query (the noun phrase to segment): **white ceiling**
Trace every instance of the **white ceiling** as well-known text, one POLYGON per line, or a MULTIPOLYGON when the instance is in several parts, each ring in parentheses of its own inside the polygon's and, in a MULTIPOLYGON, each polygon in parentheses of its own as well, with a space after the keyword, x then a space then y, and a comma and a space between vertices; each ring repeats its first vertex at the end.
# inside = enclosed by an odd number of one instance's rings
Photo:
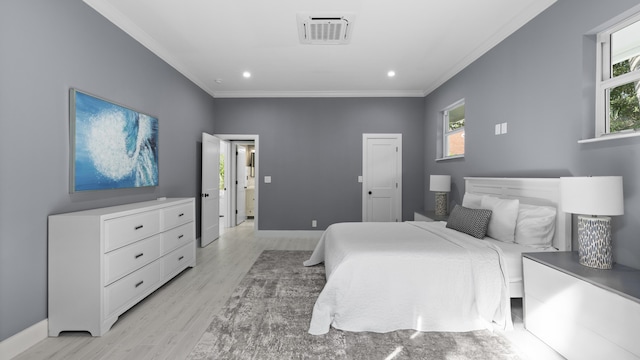
POLYGON ((557 0, 331 0, 316 1, 306 0, 83 0, 89 5, 214 97, 295 97, 386 96, 421 97, 431 92, 552 4, 557 0), (354 13, 351 43, 343 45, 306 45, 299 42, 296 15, 301 12, 335 16, 344 13, 354 13), (397 73, 392 79, 386 75, 390 69, 397 73), (249 79, 242 76, 243 71, 250 71, 252 75, 249 79))

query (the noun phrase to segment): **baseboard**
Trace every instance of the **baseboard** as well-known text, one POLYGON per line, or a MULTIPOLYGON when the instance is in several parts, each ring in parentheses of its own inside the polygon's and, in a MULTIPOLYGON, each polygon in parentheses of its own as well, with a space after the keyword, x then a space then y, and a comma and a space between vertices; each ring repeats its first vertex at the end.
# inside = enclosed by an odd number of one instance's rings
POLYGON ((320 238, 324 231, 322 230, 256 230, 256 237, 273 238, 285 238, 289 239, 293 238, 314 239, 320 239, 320 238))
POLYGON ((0 360, 8 360, 18 355, 48 337, 48 320, 45 319, 18 333, 0 342, 0 360))

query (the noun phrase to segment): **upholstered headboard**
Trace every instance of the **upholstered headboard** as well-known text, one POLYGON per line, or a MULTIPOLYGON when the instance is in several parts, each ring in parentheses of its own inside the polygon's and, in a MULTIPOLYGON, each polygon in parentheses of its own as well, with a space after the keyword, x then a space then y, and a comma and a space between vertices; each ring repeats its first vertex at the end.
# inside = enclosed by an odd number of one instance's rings
POLYGON ((570 251, 572 246, 571 225, 571 213, 566 213, 561 211, 559 205, 560 199, 559 178, 506 178, 472 177, 465 177, 465 192, 482 195, 491 195, 503 198, 510 198, 519 199, 521 203, 535 205, 543 205, 556 207, 557 211, 555 232, 553 240, 553 246, 559 250, 564 251, 570 251))

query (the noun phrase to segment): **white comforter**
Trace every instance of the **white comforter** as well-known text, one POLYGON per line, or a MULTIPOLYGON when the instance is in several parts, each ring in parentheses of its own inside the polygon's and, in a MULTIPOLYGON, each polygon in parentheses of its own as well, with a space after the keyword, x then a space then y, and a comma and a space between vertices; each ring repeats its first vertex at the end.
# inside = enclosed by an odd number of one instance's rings
POLYGON ((331 225, 324 233, 310 259, 304 262, 305 267, 325 262, 327 282, 314 306, 309 333, 316 335, 327 333, 330 326, 347 331, 387 332, 404 329, 414 329, 420 331, 468 331, 490 328, 496 325, 502 329, 512 329, 507 275, 501 251, 496 245, 444 227, 446 223, 432 222, 406 222, 402 223, 343 223, 331 225))

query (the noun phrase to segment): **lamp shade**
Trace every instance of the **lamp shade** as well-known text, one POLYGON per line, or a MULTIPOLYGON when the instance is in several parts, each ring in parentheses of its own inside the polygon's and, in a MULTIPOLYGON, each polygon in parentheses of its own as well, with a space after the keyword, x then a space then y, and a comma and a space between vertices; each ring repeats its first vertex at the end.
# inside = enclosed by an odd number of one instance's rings
POLYGON ((450 192, 451 188, 451 176, 447 175, 430 175, 430 191, 439 192, 450 192))
POLYGON ((621 215, 624 213, 623 192, 623 182, 621 176, 601 176, 597 177, 560 177, 561 209, 566 212, 577 214, 590 215, 601 215, 608 216, 621 215))

